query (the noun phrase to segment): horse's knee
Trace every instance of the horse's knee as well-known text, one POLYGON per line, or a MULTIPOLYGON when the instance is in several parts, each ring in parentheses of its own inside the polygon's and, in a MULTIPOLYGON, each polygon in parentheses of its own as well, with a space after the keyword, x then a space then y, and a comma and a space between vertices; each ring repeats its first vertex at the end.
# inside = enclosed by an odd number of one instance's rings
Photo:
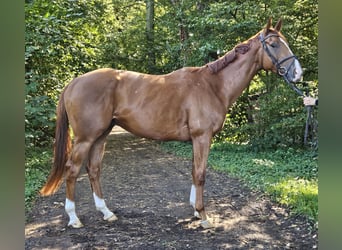
POLYGON ((76 166, 73 164, 72 164, 68 166, 67 167, 66 180, 68 181, 76 179, 78 177, 80 170, 80 166, 76 166))
POLYGON ((203 171, 195 171, 197 172, 193 174, 193 181, 195 185, 202 186, 205 184, 205 170, 201 170, 203 171))

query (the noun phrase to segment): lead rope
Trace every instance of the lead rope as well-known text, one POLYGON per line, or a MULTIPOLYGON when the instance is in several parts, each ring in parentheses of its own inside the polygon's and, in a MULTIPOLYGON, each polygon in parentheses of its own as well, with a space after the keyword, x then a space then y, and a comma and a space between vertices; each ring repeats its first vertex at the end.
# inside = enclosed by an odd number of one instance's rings
MULTIPOLYGON (((307 117, 305 126, 304 137, 304 145, 307 145, 307 141, 309 129, 309 125, 311 121, 312 107, 311 105, 307 105, 306 107, 307 111, 307 117)), ((299 95, 305 97, 303 96, 308 96, 308 93, 304 94, 299 88, 288 80, 284 75, 283 77, 286 83, 299 95)))

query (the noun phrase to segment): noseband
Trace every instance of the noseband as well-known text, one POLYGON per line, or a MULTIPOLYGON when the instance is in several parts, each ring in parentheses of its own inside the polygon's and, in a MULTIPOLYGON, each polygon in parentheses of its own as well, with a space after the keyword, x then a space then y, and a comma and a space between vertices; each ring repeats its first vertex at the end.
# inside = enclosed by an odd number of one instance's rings
POLYGON ((289 56, 279 61, 278 60, 271 52, 268 47, 265 41, 269 38, 272 37, 279 37, 279 35, 275 34, 270 34, 265 37, 263 37, 263 33, 260 33, 259 39, 263 46, 263 48, 266 52, 269 57, 271 58, 272 62, 276 67, 279 75, 287 78, 288 71, 293 64, 295 60, 298 58, 294 55, 289 56), (281 65, 290 59, 294 59, 293 60, 289 67, 287 68, 281 65))

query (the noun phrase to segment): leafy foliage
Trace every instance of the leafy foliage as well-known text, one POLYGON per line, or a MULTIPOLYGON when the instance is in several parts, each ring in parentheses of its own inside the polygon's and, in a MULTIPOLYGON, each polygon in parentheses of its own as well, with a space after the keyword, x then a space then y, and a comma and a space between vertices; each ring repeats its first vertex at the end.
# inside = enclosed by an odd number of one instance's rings
POLYGON ((255 111, 254 123, 249 125, 249 132, 254 135, 250 139, 250 143, 255 149, 262 148, 296 147, 303 144, 303 140, 305 120, 305 109, 302 103, 302 99, 285 85, 278 82, 270 93, 264 95, 258 99, 258 108, 256 113, 255 111))
MULTIPOLYGON (((300 97, 285 84, 282 79, 276 78, 278 76, 269 76, 269 81, 265 80, 266 85, 260 87, 264 90, 257 89, 257 98, 253 98, 253 91, 246 93, 240 97, 227 116, 223 130, 215 137, 215 141, 227 141, 241 143, 247 143, 255 150, 276 148, 283 147, 304 147, 305 126, 308 121, 309 131, 307 138, 307 144, 311 150, 317 151, 318 146, 317 127, 317 108, 313 107, 311 111, 311 117, 307 121, 308 113, 307 108, 303 106, 303 102, 302 97, 300 97)), ((311 92, 310 96, 317 96, 317 82, 312 80, 311 85, 316 91, 311 92)), ((304 86, 300 87, 304 90, 304 86)))
POLYGON ((106 39, 103 33, 107 27, 103 24, 110 22, 106 7, 103 2, 95 1, 70 1, 54 0, 53 2, 41 0, 25 3, 26 27, 25 64, 25 85, 26 89, 25 110, 25 118, 26 142, 28 146, 45 146, 50 144, 53 137, 55 106, 60 93, 65 84, 75 76, 98 67, 97 61, 99 57, 100 51, 98 44, 106 39))
POLYGON ((36 196, 38 191, 46 180, 48 174, 48 170, 47 166, 51 164, 52 153, 51 149, 50 151, 38 150, 33 151, 26 151, 25 175, 25 211, 29 210, 36 196))

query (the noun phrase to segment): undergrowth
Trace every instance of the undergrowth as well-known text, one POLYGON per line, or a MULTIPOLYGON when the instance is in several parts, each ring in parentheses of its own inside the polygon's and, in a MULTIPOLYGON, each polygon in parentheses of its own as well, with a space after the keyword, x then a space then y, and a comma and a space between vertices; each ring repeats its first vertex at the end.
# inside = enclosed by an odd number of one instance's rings
MULTIPOLYGON (((266 193, 274 200, 280 204, 288 207, 293 215, 303 215, 317 224, 318 212, 318 172, 317 157, 314 152, 291 148, 256 152, 250 149, 249 145, 241 145, 224 142, 212 144, 208 162, 211 167, 217 170, 229 173, 230 175, 238 178, 252 189, 262 191, 266 193)), ((192 158, 192 146, 190 143, 170 142, 162 143, 162 148, 179 156, 188 158, 192 158)))
POLYGON ((32 149, 26 150, 25 173, 25 212, 27 212, 31 209, 34 199, 37 197, 39 189, 43 186, 45 182, 51 167, 52 152, 48 150, 40 149, 32 149))

